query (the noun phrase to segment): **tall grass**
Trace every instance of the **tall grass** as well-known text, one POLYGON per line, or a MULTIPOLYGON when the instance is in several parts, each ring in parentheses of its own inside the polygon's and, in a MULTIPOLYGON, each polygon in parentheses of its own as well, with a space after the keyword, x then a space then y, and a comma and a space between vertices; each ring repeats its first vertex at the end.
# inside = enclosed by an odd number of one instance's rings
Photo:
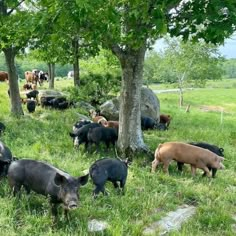
MULTIPOLYGON (((165 175, 160 166, 155 174, 150 174, 151 161, 144 156, 136 159, 130 167, 126 187, 126 195, 120 196, 109 182, 106 186, 110 196, 101 195, 94 201, 92 197, 93 186, 91 181, 81 189, 81 201, 80 208, 70 213, 70 220, 66 221, 62 213, 54 226, 51 220, 49 204, 46 198, 37 194, 33 193, 28 196, 23 192, 21 199, 12 197, 6 178, 0 181, 0 235, 92 235, 88 232, 87 225, 88 221, 92 219, 106 220, 110 226, 104 235, 141 235, 145 226, 162 217, 168 212, 183 204, 194 204, 197 208, 197 213, 188 222, 184 224, 180 231, 171 233, 170 235, 235 235, 230 225, 234 223, 232 217, 236 212, 236 180, 235 176, 236 166, 236 124, 235 113, 236 89, 217 88, 213 89, 208 88, 184 92, 185 105, 191 104, 189 113, 178 107, 178 94, 158 94, 161 106, 161 112, 170 114, 173 118, 169 130, 165 132, 155 131, 144 131, 144 140, 153 152, 159 143, 167 141, 203 141, 215 144, 225 149, 225 162, 226 170, 218 171, 215 179, 201 178, 201 171, 197 170, 197 176, 192 179, 189 166, 185 165, 183 174, 177 172, 176 163, 172 163, 170 167, 170 175, 165 175), (201 109, 203 105, 211 108, 221 106, 224 110, 223 121, 221 125, 221 112, 201 109)), ((79 150, 74 149, 68 133, 71 131, 73 123, 78 119, 78 109, 70 109, 63 112, 43 109, 38 106, 36 113, 30 115, 26 112, 25 116, 19 120, 12 118, 9 112, 9 99, 6 92, 7 84, 0 83, 0 120, 6 124, 7 128, 5 135, 0 138, 11 150, 14 155, 20 158, 28 158, 46 161, 68 172, 74 176, 78 176, 96 160, 104 156, 112 157, 114 153, 87 154, 82 146, 79 150)), ((63 87, 63 81, 60 81, 60 87, 63 87)))

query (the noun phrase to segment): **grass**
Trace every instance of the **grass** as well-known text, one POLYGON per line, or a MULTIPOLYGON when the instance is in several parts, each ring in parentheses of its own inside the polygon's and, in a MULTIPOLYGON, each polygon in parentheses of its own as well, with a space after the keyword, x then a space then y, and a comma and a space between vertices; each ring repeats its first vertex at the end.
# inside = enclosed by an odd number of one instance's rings
MULTIPOLYGON (((217 88, 218 84, 215 88, 210 88, 188 91, 184 93, 184 105, 191 104, 190 113, 185 113, 185 109, 178 109, 178 94, 158 94, 161 106, 161 112, 171 114, 173 119, 169 130, 165 132, 153 131, 146 131, 143 138, 153 152, 159 143, 167 141, 204 141, 215 144, 225 149, 225 162, 226 170, 218 171, 215 179, 203 178, 199 169, 196 177, 192 178, 189 166, 185 165, 183 174, 178 173, 175 162, 170 165, 170 175, 165 175, 159 167, 156 174, 150 174, 150 160, 144 162, 145 157, 135 160, 129 169, 125 195, 120 197, 109 182, 106 187, 110 194, 107 198, 101 195, 94 201, 92 197, 93 186, 91 182, 81 188, 80 195, 81 201, 80 208, 70 213, 69 223, 61 213, 56 225, 52 225, 48 201, 45 197, 33 193, 28 196, 22 193, 22 198, 18 200, 10 195, 10 191, 6 178, 0 181, 0 235, 94 235, 88 232, 87 224, 90 219, 106 220, 111 227, 102 235, 142 235, 143 228, 164 216, 169 212, 184 204, 193 204, 198 207, 196 214, 183 226, 179 232, 173 232, 169 235, 235 235, 231 227, 235 223, 231 217, 236 214, 236 180, 235 176, 236 166, 236 124, 235 120, 236 106, 236 88, 217 88), (223 116, 223 122, 221 125, 221 112, 212 109, 216 107, 222 107, 224 111, 223 116), (203 110, 201 106, 207 106, 209 110, 203 110)), ((0 120, 6 124, 7 128, 6 134, 0 138, 11 150, 14 155, 21 158, 29 158, 46 161, 68 172, 74 176, 82 175, 83 170, 88 169, 91 164, 106 154, 86 154, 82 146, 78 151, 74 149, 68 133, 71 131, 73 123, 78 119, 77 109, 69 109, 64 112, 47 110, 38 107, 36 112, 31 115, 27 114, 19 120, 12 118, 9 112, 9 100, 7 96, 7 84, 0 82, 0 120)), ((60 89, 68 84, 67 80, 56 81, 56 86, 60 89)), ((113 156, 112 152, 107 156, 113 156)))

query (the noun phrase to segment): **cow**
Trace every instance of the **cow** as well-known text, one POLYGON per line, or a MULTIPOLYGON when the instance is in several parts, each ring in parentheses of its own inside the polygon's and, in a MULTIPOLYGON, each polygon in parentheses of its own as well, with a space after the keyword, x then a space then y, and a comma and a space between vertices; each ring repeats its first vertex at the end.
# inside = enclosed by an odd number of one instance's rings
POLYGON ((3 82, 8 81, 8 73, 3 71, 0 71, 0 82, 3 82))
MULTIPOLYGON (((154 159, 152 163, 152 172, 154 172, 159 163, 163 163, 163 169, 165 173, 168 173, 168 168, 171 161, 174 160, 178 162, 190 164, 191 168, 192 176, 196 175, 196 168, 202 169, 204 171, 203 176, 211 176, 209 168, 221 169, 225 168, 222 162, 224 158, 206 149, 192 145, 180 142, 165 142, 167 143, 160 144, 156 150, 154 155, 154 159)), ((213 174, 212 177, 216 177, 213 174)))
POLYGON ((89 169, 89 173, 95 187, 93 194, 94 198, 96 198, 100 191, 101 192, 105 195, 106 194, 107 194, 105 190, 105 183, 108 181, 112 182, 115 188, 119 188, 118 181, 120 184, 120 188, 123 194, 124 194, 124 189, 128 173, 128 160, 122 160, 111 158, 104 158, 94 162, 90 167, 89 169))
POLYGON ((44 81, 48 81, 48 76, 49 76, 47 72, 39 71, 39 81, 40 85, 42 85, 44 81))
POLYGON ((30 71, 26 71, 25 74, 26 83, 32 83, 37 85, 37 84, 39 81, 39 76, 38 78, 39 74, 38 76, 39 71, 37 70, 32 70, 32 72, 30 71))
POLYGON ((67 173, 47 163, 39 161, 27 159, 20 159, 22 160, 13 161, 10 166, 8 172, 8 178, 9 184, 13 192, 14 196, 19 192, 22 186, 23 186, 28 194, 32 190, 37 193, 46 196, 50 196, 50 200, 52 213, 53 216, 57 216, 57 208, 60 203, 63 204, 66 216, 69 210, 75 209, 78 207, 79 197, 79 187, 85 185, 88 181, 89 174, 76 178, 71 176, 67 173))

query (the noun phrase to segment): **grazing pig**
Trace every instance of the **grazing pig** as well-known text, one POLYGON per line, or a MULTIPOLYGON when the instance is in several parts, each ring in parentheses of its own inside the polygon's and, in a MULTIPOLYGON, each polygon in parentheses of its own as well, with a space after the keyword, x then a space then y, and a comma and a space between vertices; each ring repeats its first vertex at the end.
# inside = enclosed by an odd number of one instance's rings
POLYGON ((28 112, 31 113, 35 112, 36 105, 36 101, 27 99, 26 104, 28 112))
POLYGON ((4 144, 0 141, 0 177, 4 177, 7 176, 8 169, 10 164, 13 159, 12 154, 9 148, 4 144))
POLYGON ((161 114, 160 117, 160 123, 165 124, 166 128, 168 129, 168 128, 170 124, 171 119, 172 119, 170 115, 161 114))
POLYGON ((157 122, 153 119, 151 117, 141 116, 141 126, 142 130, 154 129, 157 128, 157 122))
MULTIPOLYGON (((196 172, 196 168, 202 169, 204 171, 204 175, 210 176, 209 168, 222 169, 225 167, 221 162, 225 159, 223 157, 219 156, 212 152, 208 150, 199 147, 184 143, 178 142, 168 142, 159 145, 155 152, 154 159, 152 163, 152 172, 154 172, 156 168, 159 163, 163 163, 163 168, 164 172, 168 173, 168 167, 171 161, 174 160, 178 162, 190 164, 191 166, 192 175, 194 176, 196 172)), ((211 176, 214 177, 216 176, 211 176)))
MULTIPOLYGON (((222 148, 220 148, 215 145, 210 144, 203 142, 189 142, 188 144, 200 147, 206 149, 207 149, 212 152, 218 155, 219 156, 220 156, 224 157, 224 153, 223 155, 224 149, 222 148)), ((181 171, 182 171, 184 163, 178 162, 177 161, 178 170, 181 171)), ((215 175, 217 171, 217 169, 215 168, 211 168, 209 167, 210 172, 212 169, 212 177, 215 177, 215 175)), ((205 172, 204 175, 205 177, 205 172)))
POLYGON ((86 125, 85 125, 80 128, 75 130, 75 131, 69 133, 72 138, 73 138, 73 142, 75 147, 79 147, 80 144, 85 143, 85 148, 87 151, 88 143, 88 137, 87 137, 89 130, 97 127, 101 127, 101 125, 96 123, 91 123, 86 125))
POLYGON ((122 161, 118 159, 107 158, 103 158, 103 159, 98 160, 93 163, 90 168, 89 171, 90 176, 95 186, 95 188, 93 192, 93 196, 95 197, 101 192, 106 195, 105 187, 105 183, 108 181, 112 182, 115 188, 118 188, 119 186, 117 182, 120 182, 120 187, 123 193, 124 193, 124 189, 127 177, 128 171, 128 161, 122 161))
POLYGON ((3 134, 6 128, 6 127, 1 121, 0 123, 0 135, 3 134))
POLYGON ((78 192, 80 185, 85 185, 88 180, 88 175, 83 176, 76 178, 72 177, 67 173, 53 166, 46 163, 34 160, 24 159, 12 162, 9 168, 8 172, 8 176, 9 184, 13 191, 14 197, 19 191, 23 185, 28 194, 32 190, 37 193, 47 196, 50 196, 50 201, 52 209, 52 213, 55 217, 57 214, 57 210, 58 204, 62 203, 64 207, 66 216, 68 211, 74 209, 78 207, 79 196, 78 192))
POLYGON ((102 121, 101 123, 104 127, 115 128, 118 130, 119 128, 119 121, 102 121))
POLYGON ((51 96, 47 97, 41 97, 40 99, 40 103, 42 107, 51 107, 52 105, 50 101, 56 97, 54 96, 51 96))
POLYGON ((73 125, 73 131, 77 131, 75 130, 78 129, 85 125, 93 123, 91 121, 87 120, 81 120, 77 122, 73 125))
POLYGON ((98 153, 99 147, 100 142, 104 142, 106 145, 107 149, 109 148, 110 144, 111 143, 115 148, 115 144, 118 138, 117 130, 113 128, 100 127, 96 127, 98 128, 90 129, 87 136, 89 144, 96 144, 96 148, 98 153))

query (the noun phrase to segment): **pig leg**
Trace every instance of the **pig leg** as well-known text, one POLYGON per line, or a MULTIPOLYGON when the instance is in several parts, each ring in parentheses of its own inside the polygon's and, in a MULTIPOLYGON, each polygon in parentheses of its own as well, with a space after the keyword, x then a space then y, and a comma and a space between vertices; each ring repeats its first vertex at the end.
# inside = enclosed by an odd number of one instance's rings
POLYGON ((184 163, 178 162, 177 161, 177 166, 179 171, 182 172, 183 170, 184 163))
POLYGON ((156 159, 154 159, 154 161, 152 163, 152 171, 150 172, 154 173, 159 163, 160 162, 156 159))
POLYGON ((215 177, 217 170, 216 168, 212 168, 212 178, 216 178, 215 177))
POLYGON ((58 214, 58 203, 57 205, 54 201, 53 203, 53 200, 50 201, 51 207, 51 212, 53 217, 56 218, 58 214))
POLYGON ((204 176, 208 175, 206 176, 211 177, 211 174, 207 166, 205 166, 201 168, 204 172, 203 176, 204 176))
POLYGON ((164 173, 169 174, 168 168, 171 160, 167 160, 163 162, 163 169, 164 173))
POLYGON ((191 171, 193 178, 196 174, 196 167, 192 165, 191 166, 191 171))
POLYGON ((120 182, 120 186, 123 196, 125 193, 125 187, 124 189, 126 181, 127 180, 121 180, 120 182))
POLYGON ((95 199, 99 193, 100 192, 104 193, 103 194, 103 195, 107 195, 107 191, 106 193, 104 185, 96 185, 95 190, 94 188, 93 195, 95 199))
POLYGON ((119 186, 117 182, 116 181, 112 182, 114 187, 114 188, 118 188, 119 186))

